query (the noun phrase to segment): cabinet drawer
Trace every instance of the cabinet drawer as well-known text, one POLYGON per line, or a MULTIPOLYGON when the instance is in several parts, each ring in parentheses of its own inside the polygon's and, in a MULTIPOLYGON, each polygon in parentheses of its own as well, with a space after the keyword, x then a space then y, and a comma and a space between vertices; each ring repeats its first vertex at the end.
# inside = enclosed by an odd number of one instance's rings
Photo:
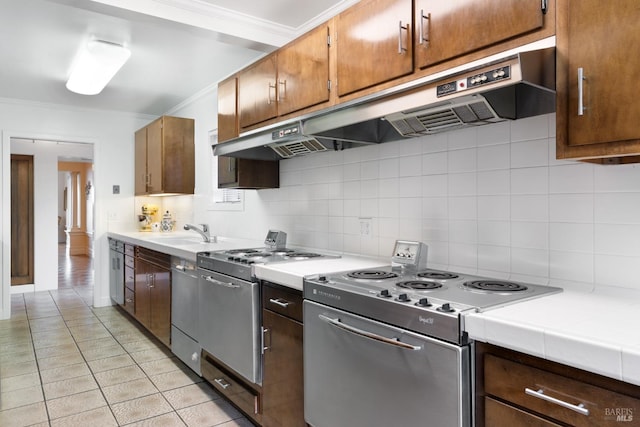
POLYGON ((125 287, 124 292, 124 303, 122 307, 133 316, 135 313, 135 294, 132 290, 127 287, 125 287))
POLYGON ((124 247, 124 252, 126 256, 133 257, 135 254, 135 248, 134 246, 129 244, 125 244, 124 247))
POLYGON ((131 256, 126 255, 125 258, 125 265, 133 269, 135 266, 135 258, 134 258, 131 256))
POLYGON ((516 426, 539 427, 560 427, 560 424, 555 423, 542 418, 488 397, 485 397, 485 426, 516 426))
POLYGON ((485 393, 565 423, 578 427, 588 426, 593 427, 620 426, 620 421, 629 421, 629 417, 637 416, 640 406, 640 402, 632 397, 553 373, 487 354, 484 359, 485 379, 485 393), (572 409, 563 406, 566 402, 572 409))
POLYGON ((206 351, 202 352, 201 372, 202 376, 219 392, 229 399, 239 408, 248 415, 256 420, 260 420, 260 396, 258 392, 247 387, 233 376, 228 374, 218 367, 216 363, 206 351))
POLYGON ((263 282, 263 308, 283 315, 298 321, 303 322, 302 313, 302 304, 303 300, 302 293, 293 289, 288 289, 278 285, 271 284, 268 282, 263 282))

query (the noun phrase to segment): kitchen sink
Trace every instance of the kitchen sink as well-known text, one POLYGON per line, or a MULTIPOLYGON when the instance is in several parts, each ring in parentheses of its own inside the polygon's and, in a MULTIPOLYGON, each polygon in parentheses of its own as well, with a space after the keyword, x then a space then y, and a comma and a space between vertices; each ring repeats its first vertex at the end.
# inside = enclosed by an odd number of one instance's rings
POLYGON ((189 236, 173 237, 161 237, 149 239, 150 241, 161 244, 170 245, 183 245, 206 244, 213 244, 213 242, 204 242, 202 238, 194 235, 193 237, 189 236))

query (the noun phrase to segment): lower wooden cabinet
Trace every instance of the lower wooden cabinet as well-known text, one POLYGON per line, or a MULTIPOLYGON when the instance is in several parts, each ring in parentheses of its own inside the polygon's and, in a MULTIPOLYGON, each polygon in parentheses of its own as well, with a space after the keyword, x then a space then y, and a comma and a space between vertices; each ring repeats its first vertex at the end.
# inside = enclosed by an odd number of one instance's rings
POLYGON ((601 427, 639 424, 638 417, 640 409, 640 387, 557 363, 493 346, 481 344, 477 346, 478 352, 477 402, 479 409, 475 425, 488 427, 501 426, 554 426, 601 427))
POLYGON ((263 407, 262 422, 263 427, 304 427, 303 370, 303 335, 302 312, 302 296, 301 292, 264 283, 262 288, 263 294, 263 326, 264 342, 262 400, 263 407))
POLYGON ((170 255, 144 248, 138 247, 135 262, 135 287, 134 291, 135 309, 135 318, 161 341, 166 345, 170 347, 171 323, 171 280, 170 255))

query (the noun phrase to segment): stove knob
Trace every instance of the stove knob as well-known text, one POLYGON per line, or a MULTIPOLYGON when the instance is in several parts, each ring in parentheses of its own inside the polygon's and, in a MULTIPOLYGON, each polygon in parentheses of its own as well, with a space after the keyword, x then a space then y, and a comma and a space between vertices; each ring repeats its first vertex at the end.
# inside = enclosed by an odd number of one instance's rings
POLYGON ((438 311, 447 312, 453 312, 456 310, 450 306, 450 303, 444 303, 439 309, 438 307, 438 311))
POLYGON ((432 305, 428 300, 427 298, 421 298, 415 305, 423 307, 428 307, 432 305))
POLYGON ((255 261, 251 260, 247 261, 245 261, 246 263, 250 265, 255 263, 255 261))
POLYGON ((384 289, 380 291, 379 296, 386 298, 392 297, 391 296, 391 294, 389 290, 388 289, 384 289))
POLYGON ((409 297, 406 293, 403 293, 398 296, 396 300, 402 302, 407 302, 411 301, 409 297))
POLYGON ((234 261, 234 257, 232 256, 230 256, 226 258, 228 259, 226 260, 230 261, 234 261))
POLYGON ((328 281, 326 277, 327 276, 319 276, 318 281, 322 283, 327 283, 328 281))

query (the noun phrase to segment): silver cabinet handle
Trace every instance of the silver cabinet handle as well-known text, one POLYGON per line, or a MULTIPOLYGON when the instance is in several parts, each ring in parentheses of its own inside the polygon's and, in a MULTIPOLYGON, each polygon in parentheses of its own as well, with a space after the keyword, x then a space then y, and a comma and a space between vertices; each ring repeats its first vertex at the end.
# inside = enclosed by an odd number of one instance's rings
POLYGON ((279 298, 272 298, 268 300, 270 301, 269 302, 279 306, 283 308, 287 308, 290 304, 291 306, 291 302, 286 301, 279 298))
POLYGON ((185 266, 181 265, 175 265, 175 269, 182 272, 186 271, 186 270, 185 266))
POLYGON ((584 74, 584 70, 581 66, 577 71, 578 83, 578 115, 580 116, 584 115, 584 109, 585 111, 583 94, 584 86, 584 81, 585 79, 584 74))
POLYGON ((270 350, 271 347, 266 345, 266 341, 265 337, 266 333, 270 333, 270 329, 262 327, 261 328, 261 354, 263 354, 266 352, 264 351, 270 350))
POLYGON ((403 46, 402 30, 406 30, 408 34, 409 30, 409 26, 407 25, 403 26, 401 19, 399 22, 399 26, 398 47, 398 54, 402 54, 408 50, 403 46))
POLYGON ((545 394, 543 389, 534 390, 529 388, 525 388, 525 394, 529 395, 560 406, 571 410, 581 414, 587 416, 589 415, 589 411, 583 403, 576 405, 572 404, 545 394))
POLYGON ((225 378, 216 378, 218 379, 214 379, 214 382, 224 389, 228 389, 227 388, 232 385, 223 379, 225 378))
POLYGON ((282 91, 278 91, 278 101, 286 100, 286 93, 287 83, 286 78, 285 80, 281 80, 280 79, 279 84, 282 88, 282 91))
POLYGON ((210 276, 203 276, 204 279, 208 282, 218 285, 230 288, 239 288, 240 286, 241 285, 237 285, 230 282, 224 282, 217 280, 210 276))
POLYGON ((419 44, 428 44, 430 40, 429 36, 430 32, 431 15, 429 12, 426 16, 424 13, 424 10, 421 10, 420 13, 421 14, 420 19, 420 29, 419 44), (424 25, 425 20, 428 22, 427 33, 425 37, 424 26, 424 25))
POLYGON ((274 89, 275 97, 276 101, 277 99, 277 85, 275 84, 268 83, 268 95, 267 104, 270 105, 275 101, 272 100, 271 93, 271 89, 274 89))
POLYGON ((347 325, 338 318, 333 319, 321 314, 317 317, 331 325, 352 333, 368 338, 388 344, 405 349, 414 350, 421 350, 422 346, 416 346, 401 342, 396 338, 389 338, 347 325))

